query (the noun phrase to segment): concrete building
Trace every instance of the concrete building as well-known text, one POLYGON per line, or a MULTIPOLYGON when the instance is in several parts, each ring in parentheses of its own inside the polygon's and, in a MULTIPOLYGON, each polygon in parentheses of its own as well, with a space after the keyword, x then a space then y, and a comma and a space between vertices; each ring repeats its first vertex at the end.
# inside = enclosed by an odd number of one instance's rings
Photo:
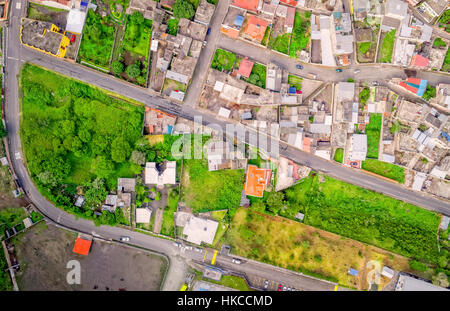
POLYGON ((176 161, 166 161, 163 163, 147 162, 145 169, 145 184, 154 184, 160 186, 168 184, 172 185, 176 183, 176 161))
POLYGON ((150 224, 151 212, 149 209, 145 208, 136 208, 136 223, 139 224, 150 224))
POLYGON ((408 3, 402 0, 387 0, 385 4, 385 15, 389 17, 399 19, 401 20, 407 16, 408 4, 408 3))
POLYGON ((359 134, 353 134, 351 138, 351 147, 349 159, 352 161, 363 161, 366 159, 367 151, 367 135, 359 134))
POLYGON ((213 243, 216 231, 218 226, 218 222, 208 219, 197 217, 191 215, 187 220, 184 226, 183 231, 183 235, 186 236, 186 241, 199 245, 202 243, 211 244, 213 243))
POLYGON ((431 283, 418 279, 412 277, 402 273, 400 273, 399 278, 397 282, 395 287, 395 291, 448 291, 447 289, 434 285, 431 283))

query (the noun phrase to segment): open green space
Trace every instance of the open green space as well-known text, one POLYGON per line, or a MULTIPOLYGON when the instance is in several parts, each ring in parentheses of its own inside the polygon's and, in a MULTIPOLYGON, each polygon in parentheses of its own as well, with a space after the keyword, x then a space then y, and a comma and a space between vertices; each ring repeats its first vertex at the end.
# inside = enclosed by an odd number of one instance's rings
POLYGON ((254 289, 249 288, 246 282, 243 278, 237 276, 231 275, 222 275, 220 281, 218 281, 203 277, 203 273, 200 271, 195 271, 196 276, 196 280, 203 281, 211 283, 216 284, 235 289, 241 291, 251 291, 254 289))
POLYGON ((234 53, 221 49, 217 49, 214 55, 214 57, 211 66, 214 69, 221 71, 225 70, 226 71, 231 71, 236 60, 236 56, 234 53))
POLYGON ((265 88, 266 84, 266 66, 258 63, 255 63, 248 79, 244 79, 248 82, 262 88, 265 88))
POLYGON ((27 18, 46 22, 50 22, 52 21, 52 17, 53 15, 57 15, 59 13, 68 13, 68 11, 63 9, 55 8, 42 5, 35 3, 31 3, 31 1, 28 5, 27 18))
POLYGON ((245 177, 244 170, 228 170, 208 171, 208 164, 206 159, 200 160, 184 160, 184 173, 182 177, 182 191, 181 198, 195 213, 227 209, 234 209, 239 206, 242 191, 245 177))
POLYGON ((179 19, 173 18, 171 18, 168 22, 168 27, 167 32, 171 35, 176 36, 178 32, 178 27, 179 19))
POLYGON ((441 71, 448 72, 450 72, 450 48, 448 48, 446 54, 443 65, 441 69, 441 71))
POLYGON ((446 42, 440 38, 439 37, 437 38, 433 41, 433 47, 446 47, 446 42))
POLYGON ((337 148, 334 155, 334 159, 336 162, 343 163, 344 149, 342 148, 337 148))
POLYGON ((168 236, 175 237, 174 230, 175 226, 174 221, 174 214, 177 210, 178 203, 179 199, 178 189, 174 188, 176 189, 173 189, 169 190, 168 203, 164 210, 162 223, 161 230, 161 234, 168 236))
POLYGON ((141 172, 142 166, 130 161, 130 156, 133 150, 139 151, 143 148, 138 143, 141 136, 144 107, 118 99, 96 88, 30 64, 26 64, 22 69, 20 77, 22 111, 21 130, 21 137, 24 154, 31 177, 42 194, 57 206, 76 215, 93 219, 97 223, 114 225, 124 221, 122 212, 119 207, 114 214, 105 211, 99 217, 93 213, 98 210, 108 191, 117 188, 117 177, 131 177, 141 172), (82 209, 74 206, 74 196, 81 189, 87 201, 82 209))
POLYGON ((270 35, 272 28, 273 27, 268 26, 265 31, 265 32, 262 42, 261 40, 261 45, 266 46, 267 46, 270 35))
POLYGON ((372 113, 370 116, 370 122, 366 126, 366 130, 365 130, 367 137, 367 158, 371 158, 378 159, 378 153, 379 149, 380 137, 382 122, 382 114, 372 113))
POLYGON ((9 274, 8 270, 8 265, 4 254, 3 247, 1 248, 0 257, 0 291, 12 291, 13 288, 11 280, 9 274))
POLYGON ((269 42, 269 47, 274 50, 287 55, 289 51, 289 46, 291 37, 291 33, 285 33, 283 34, 279 34, 275 37, 272 37, 270 41, 269 42))
POLYGON ((303 79, 297 76, 293 75, 289 75, 288 77, 288 81, 289 87, 294 87, 298 90, 301 90, 302 85, 302 81, 303 79))
POLYGON ((381 44, 381 48, 379 52, 380 53, 379 62, 384 63, 390 63, 392 58, 393 51, 395 40, 395 33, 396 33, 395 29, 387 33, 386 34, 381 44))
POLYGON ((299 11, 296 11, 294 25, 293 29, 291 42, 290 44, 289 55, 294 58, 298 57, 298 53, 302 51, 300 50, 306 49, 310 41, 310 12, 308 11, 303 12, 299 11))
POLYGON ((129 4, 129 0, 107 0, 107 2, 109 6, 112 17, 118 21, 118 22, 122 22, 124 18, 126 9, 128 8, 129 4))
POLYGON ((366 170, 385 177, 395 180, 403 184, 405 177, 404 172, 404 168, 393 164, 381 161, 374 159, 367 159, 362 162, 362 169, 366 170))
POLYGON ((148 58, 149 51, 150 47, 151 35, 152 21, 144 18, 141 13, 136 11, 131 15, 127 15, 127 25, 124 36, 123 41, 123 45, 124 49, 128 50, 134 53, 144 56, 148 58))
POLYGON ((116 26, 109 15, 102 17, 89 8, 84 28, 81 45, 79 50, 78 57, 80 61, 86 61, 101 67, 108 68, 114 40, 114 34, 116 30, 116 26))
POLYGON ((450 10, 446 10, 441 16, 438 21, 439 25, 439 27, 444 28, 447 33, 450 33, 450 10))

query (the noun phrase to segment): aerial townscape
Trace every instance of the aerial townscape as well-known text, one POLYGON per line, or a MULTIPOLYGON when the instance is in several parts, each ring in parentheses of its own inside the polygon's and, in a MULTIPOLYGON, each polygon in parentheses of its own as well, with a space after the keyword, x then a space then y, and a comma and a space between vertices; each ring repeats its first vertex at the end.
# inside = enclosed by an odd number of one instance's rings
POLYGON ((331 291, 449 291, 450 282, 450 1, 439 0, 0 0, 0 77, 2 85, 0 137, 0 291, 331 291))

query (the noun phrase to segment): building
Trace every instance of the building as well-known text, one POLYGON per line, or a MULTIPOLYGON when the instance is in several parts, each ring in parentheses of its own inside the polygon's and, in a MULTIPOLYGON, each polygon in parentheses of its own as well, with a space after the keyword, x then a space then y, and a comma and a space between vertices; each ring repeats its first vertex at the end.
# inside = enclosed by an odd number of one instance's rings
POLYGON ((448 289, 434 285, 431 283, 415 278, 412 277, 402 273, 400 273, 399 278, 397 282, 395 287, 395 291, 445 291, 448 289))
POLYGON ((352 161, 363 161, 366 159, 367 151, 367 136, 362 134, 353 134, 351 138, 351 147, 349 159, 352 161))
POLYGON ((161 186, 168 184, 172 185, 176 183, 176 161, 166 161, 162 163, 148 162, 147 161, 144 174, 145 176, 145 184, 153 184, 161 186))
POLYGON ((407 90, 420 97, 422 97, 426 90, 427 84, 427 80, 420 79, 416 78, 408 78, 405 82, 401 82, 398 84, 407 90))
POLYGON ((229 5, 233 6, 250 11, 257 13, 259 6, 259 4, 260 0, 232 0, 231 4, 229 5))
MULTIPOLYGON (((271 63, 267 65, 266 84, 266 89, 277 92, 280 92, 281 89, 283 70, 276 65, 271 63)), ((297 103, 297 99, 295 95, 295 103, 297 103)))
POLYGON ((136 208, 136 223, 139 224, 149 224, 152 212, 149 209, 145 208, 136 208))
POLYGON ((71 0, 33 0, 30 2, 34 2, 43 5, 60 9, 69 10, 73 7, 73 1, 71 0))
POLYGON ((407 16, 408 4, 408 3, 402 0, 387 0, 385 4, 385 15, 392 18, 399 19, 401 20, 407 16))
POLYGON ((247 172, 246 181, 244 185, 245 194, 249 196, 262 197, 266 188, 269 184, 271 177, 272 170, 268 169, 261 169, 254 165, 248 165, 247 172))
POLYGON ((241 60, 238 70, 237 69, 236 73, 248 79, 252 71, 254 64, 254 62, 250 61, 247 56, 245 58, 241 60))
POLYGON ((136 183, 136 179, 132 178, 118 178, 118 191, 123 192, 134 192, 135 190, 136 183))
POLYGON ((66 31, 68 31, 72 33, 81 34, 83 30, 84 25, 86 16, 86 12, 79 9, 71 9, 67 17, 66 31))
POLYGON ((337 85, 337 97, 338 101, 342 102, 345 101, 352 101, 354 100, 355 92, 355 83, 347 82, 339 82, 337 85))
POLYGON ((268 28, 269 23, 268 21, 258 17, 254 15, 247 14, 247 22, 245 26, 242 34, 243 38, 253 41, 257 43, 261 43, 264 37, 266 30, 267 26, 268 28))
POLYGON ((145 106, 144 133, 147 134, 153 135, 168 134, 172 134, 174 126, 176 121, 176 117, 156 109, 145 106))
POLYGON ((74 253, 87 256, 89 253, 91 247, 92 241, 92 237, 86 237, 83 235, 79 234, 75 242, 75 244, 73 250, 74 253))
POLYGON ((186 221, 183 230, 183 234, 186 238, 187 241, 195 244, 200 245, 201 243, 212 244, 218 227, 218 222, 208 219, 197 217, 190 215, 186 221))
POLYGON ((395 271, 390 268, 386 266, 383 266, 382 273, 380 274, 390 279, 392 279, 394 277, 395 273, 395 271))
POLYGON ((215 5, 209 3, 205 0, 201 0, 198 6, 194 19, 195 22, 200 23, 208 26, 214 13, 215 7, 215 5))

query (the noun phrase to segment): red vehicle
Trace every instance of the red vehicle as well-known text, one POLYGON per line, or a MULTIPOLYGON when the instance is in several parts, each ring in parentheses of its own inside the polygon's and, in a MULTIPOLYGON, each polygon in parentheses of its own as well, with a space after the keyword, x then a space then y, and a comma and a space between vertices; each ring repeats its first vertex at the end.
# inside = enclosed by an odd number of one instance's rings
POLYGON ((75 42, 76 36, 77 35, 72 34, 70 41, 71 43, 75 42))
POLYGON ((280 284, 278 288, 278 291, 282 291, 283 287, 281 284, 280 284))

